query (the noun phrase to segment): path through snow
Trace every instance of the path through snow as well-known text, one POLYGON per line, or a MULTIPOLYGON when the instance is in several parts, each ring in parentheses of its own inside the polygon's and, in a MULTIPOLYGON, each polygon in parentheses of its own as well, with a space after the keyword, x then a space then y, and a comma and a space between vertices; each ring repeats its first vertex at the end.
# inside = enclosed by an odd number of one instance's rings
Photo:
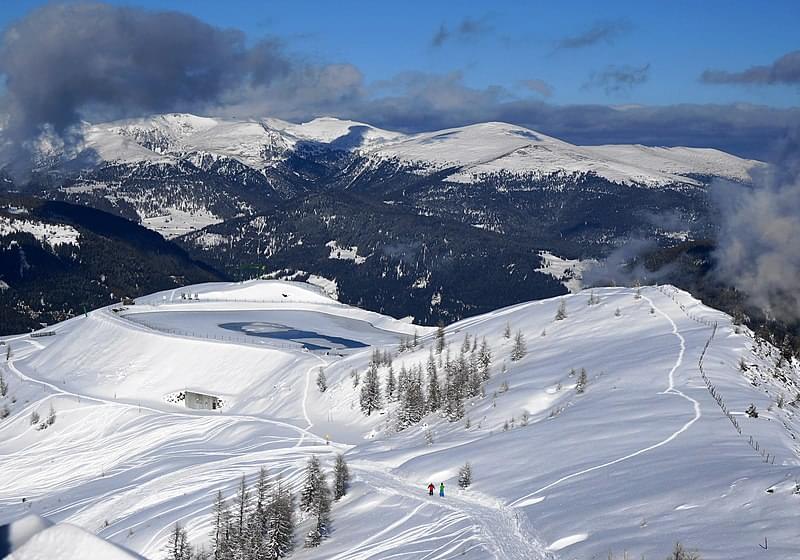
POLYGON ((674 374, 682 364, 686 348, 686 342, 673 319, 656 305, 649 297, 641 296, 644 300, 648 301, 653 309, 668 321, 671 326, 671 332, 679 341, 680 348, 676 359, 668 375, 668 388, 659 394, 676 395, 692 403, 693 407, 693 415, 691 419, 665 439, 654 444, 625 455, 616 459, 569 474, 509 503, 509 507, 523 507, 537 502, 532 500, 539 494, 559 484, 597 470, 603 469, 638 456, 668 444, 691 427, 694 423, 702 417, 699 402, 675 388, 674 374))

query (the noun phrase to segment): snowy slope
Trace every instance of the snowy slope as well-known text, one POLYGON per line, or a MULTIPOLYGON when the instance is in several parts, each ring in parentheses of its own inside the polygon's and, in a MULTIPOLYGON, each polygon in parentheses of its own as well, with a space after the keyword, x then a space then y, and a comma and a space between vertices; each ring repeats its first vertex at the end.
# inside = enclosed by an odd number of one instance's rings
POLYGON ((395 351, 398 338, 418 333, 421 345, 394 357, 394 370, 426 361, 432 346, 433 331, 329 301, 314 287, 277 281, 202 285, 152 295, 123 310, 101 309, 58 325, 50 338, 10 337, 11 359, 0 366, 16 402, 5 399, 12 413, 0 426, 0 524, 33 512, 59 523, 71 523, 150 558, 159 558, 171 525, 181 521, 196 545, 208 540, 213 495, 219 488, 230 497, 241 473, 253 479, 262 464, 297 489, 305 459, 314 452, 330 467, 333 452, 345 451, 354 479, 350 493, 333 509, 334 533, 318 550, 297 550, 296 558, 374 559, 391 557, 484 559, 605 558, 609 551, 659 559, 677 539, 702 552, 704 559, 800 558, 795 481, 800 474, 799 424, 796 405, 774 406, 780 393, 790 401, 798 390, 796 369, 775 370, 776 353, 720 314, 673 288, 611 288, 595 290, 599 303, 587 306, 588 292, 514 306, 457 323, 445 329, 453 358, 466 335, 486 339, 493 351, 492 375, 482 396, 465 403, 470 426, 429 414, 424 423, 396 432, 396 403, 366 418, 360 411, 350 371, 364 371, 374 347, 395 351), (280 323, 324 337, 349 337, 367 345, 343 350, 310 352, 283 341, 239 333, 226 338, 219 328, 233 317, 243 322, 280 323), (225 404, 221 411, 192 411, 163 397, 185 387, 221 395, 225 404), (510 361, 511 341, 502 335, 507 325, 526 336, 528 351, 522 361, 510 361), (55 425, 38 431, 28 421, 33 409, 45 416, 51 404, 59 412, 55 425), (474 484, 467 492, 456 489, 455 472, 467 460, 473 464, 474 484), (741 436, 710 392, 697 364, 702 355, 706 378, 742 430, 741 436), (424 486, 445 481, 448 497, 429 499, 424 486), (320 365, 325 368, 329 389, 321 394, 313 382, 320 365), (586 393, 577 394, 574 370, 587 369, 586 393), (761 413, 756 420, 742 414, 752 401, 761 413), (566 305, 567 319, 553 321, 561 301, 566 305), (425 426, 433 433, 433 444, 426 443, 425 426), (769 536, 769 551, 757 548, 769 536))
POLYGON ((184 114, 164 114, 151 117, 84 126, 84 149, 104 162, 135 164, 171 164, 185 157, 199 166, 220 158, 230 158, 256 170, 262 170, 283 159, 290 151, 313 145, 353 151, 377 161, 396 161, 420 174, 454 168, 449 180, 468 183, 499 173, 540 178, 555 174, 581 174, 592 173, 618 183, 657 186, 672 184, 702 184, 694 176, 717 176, 740 181, 749 181, 749 171, 761 163, 711 149, 650 147, 635 145, 577 146, 526 128, 500 122, 492 122, 412 135, 384 130, 359 122, 326 117, 299 124, 270 118, 256 119, 211 118, 184 114))
POLYGON ((54 248, 61 245, 70 245, 79 246, 79 242, 80 234, 76 229, 70 226, 61 224, 52 224, 23 217, 0 215, 0 236, 8 235, 16 233, 28 233, 35 237, 37 240, 54 248))
POLYGON ((64 524, 55 525, 35 514, 31 514, 0 528, 0 535, 7 536, 7 542, 0 542, 0 555, 11 560, 79 560, 87 558, 102 558, 106 560, 134 560, 142 557, 109 543, 86 531, 75 526, 64 524))
POLYGON ((751 160, 745 160, 719 151, 688 148, 649 148, 642 146, 576 146, 531 130, 501 122, 492 122, 421 134, 377 148, 376 153, 384 157, 395 157, 402 161, 432 168, 436 170, 454 167, 461 168, 449 178, 461 182, 472 182, 486 176, 503 172, 521 175, 545 176, 557 173, 578 174, 593 173, 612 181, 624 184, 640 184, 656 186, 674 183, 701 184, 688 176, 692 174, 704 174, 745 181, 749 178, 748 171, 759 163, 751 160))

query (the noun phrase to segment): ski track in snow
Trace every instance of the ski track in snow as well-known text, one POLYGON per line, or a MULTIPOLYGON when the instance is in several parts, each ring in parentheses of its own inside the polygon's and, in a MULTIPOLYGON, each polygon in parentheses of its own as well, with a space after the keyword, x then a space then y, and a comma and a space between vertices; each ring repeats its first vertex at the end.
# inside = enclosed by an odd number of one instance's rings
POLYGON ((509 503, 509 507, 523 507, 538 502, 533 500, 539 495, 547 490, 565 482, 589 473, 606 468, 638 456, 668 444, 687 430, 703 416, 698 401, 686 395, 675 387, 674 375, 678 368, 682 365, 686 349, 686 342, 673 319, 653 302, 649 297, 642 295, 642 299, 647 300, 655 311, 669 322, 672 328, 672 334, 678 338, 680 346, 677 358, 668 375, 668 388, 659 394, 676 395, 692 403, 694 413, 691 419, 665 439, 654 444, 610 461, 581 470, 567 475, 509 503))
MULTIPOLYGON (((469 549, 463 549, 466 542, 478 541, 471 546, 491 550, 497 559, 509 559, 530 560, 532 551, 537 551, 544 555, 544 549, 539 543, 530 539, 519 525, 518 515, 511 512, 499 502, 490 503, 468 498, 466 492, 454 497, 450 495, 443 500, 432 499, 426 495, 421 495, 417 484, 408 482, 400 477, 386 472, 386 466, 365 461, 350 463, 350 470, 371 487, 382 493, 413 499, 422 503, 411 512, 369 538, 349 547, 347 551, 331 557, 330 560, 366 560, 376 558, 387 558, 386 554, 409 541, 417 543, 427 538, 441 540, 440 532, 448 525, 466 520, 473 521, 473 526, 484 539, 479 539, 474 535, 465 535, 463 529, 454 534, 448 542, 420 557, 419 560, 445 560, 457 554, 465 554, 469 549), (381 541, 376 539, 412 519, 417 512, 427 505, 445 509, 449 512, 432 523, 419 525, 381 541)), ((307 370, 302 401, 303 414, 307 424, 306 431, 314 426, 307 412, 307 402, 312 372, 321 366, 313 366, 307 370)), ((346 444, 330 442, 334 446, 346 448, 346 444)), ((318 356, 314 356, 326 365, 326 361, 318 356)))
MULTIPOLYGON (((675 387, 675 375, 683 364, 688 345, 675 320, 643 293, 642 298, 671 326, 670 333, 678 339, 679 350, 667 377, 667 388, 657 394, 677 396, 693 404, 693 416, 665 439, 612 460, 566 475, 506 504, 476 493, 456 491, 442 500, 420 493, 419 486, 389 471, 387 465, 357 459, 349 465, 354 477, 382 494, 395 496, 418 503, 385 528, 329 557, 333 560, 365 560, 409 555, 396 549, 408 543, 431 543, 428 550, 419 549, 411 555, 420 560, 441 560, 478 551, 486 557, 508 559, 553 558, 554 552, 590 538, 584 533, 563 537, 546 546, 534 538, 526 516, 520 509, 546 500, 546 490, 592 472, 610 467, 666 445, 691 428, 703 416, 699 402, 675 387), (443 510, 434 521, 414 520, 425 507, 443 510)), ((189 474, 200 479, 198 487, 204 483, 219 486, 219 480, 246 462, 268 455, 285 464, 302 459, 304 446, 330 444, 329 450, 346 450, 350 445, 326 440, 310 430, 315 426, 307 406, 314 376, 319 367, 327 367, 332 362, 314 354, 306 354, 320 362, 306 369, 301 404, 305 427, 256 416, 228 414, 219 415, 163 410, 133 403, 88 396, 68 391, 53 383, 31 377, 18 369, 13 362, 26 360, 46 346, 23 335, 5 340, 19 340, 29 344, 4 365, 22 380, 54 392, 26 406, 20 414, 26 414, 55 395, 98 405, 98 414, 113 414, 120 420, 132 409, 162 416, 188 418, 209 424, 202 440, 182 441, 176 453, 203 453, 203 441, 210 441, 224 429, 242 422, 257 422, 290 430, 295 436, 264 435, 255 442, 244 442, 204 453, 210 456, 231 455, 228 459, 214 460, 215 476, 208 472, 208 463, 180 469, 174 474, 159 473, 142 481, 136 479, 102 494, 82 497, 47 511, 46 515, 69 515, 69 520, 92 521, 115 508, 134 512, 137 500, 146 500, 153 490, 175 482, 189 474), (276 443, 287 443, 287 447, 271 447, 276 443)), ((159 516, 176 510, 178 519, 189 531, 204 529, 201 513, 209 511, 211 502, 182 503, 170 510, 159 510, 159 516)), ((460 322, 455 332, 471 329, 485 322, 547 303, 537 301, 513 306, 460 322)), ((150 523, 139 516, 123 516, 102 535, 111 539, 150 523)), ((159 554, 159 545, 170 528, 165 527, 151 534, 141 552, 148 556, 159 554)), ((145 465, 149 457, 136 456, 119 464, 111 476, 145 465)), ((78 478, 60 483, 59 489, 77 487, 83 482, 78 478)), ((434 333, 419 336, 421 341, 433 339, 434 333)), ((607 290, 606 294, 617 294, 618 290, 607 290)), ((695 506, 683 504, 678 510, 695 506)), ((50 330, 59 330, 63 323, 50 330)))
POLYGON ((357 480, 361 480, 381 493, 421 502, 415 510, 382 531, 365 540, 350 547, 347 552, 331 557, 331 560, 364 560, 387 557, 388 553, 404 542, 418 542, 419 538, 434 536, 441 540, 442 525, 466 521, 470 525, 454 534, 451 540, 422 556, 414 556, 420 560, 443 560, 455 557, 475 548, 480 548, 493 558, 515 560, 530 560, 535 552, 545 557, 546 553, 542 544, 532 539, 520 525, 518 514, 490 498, 481 498, 466 492, 458 491, 448 494, 445 498, 431 497, 420 491, 419 486, 387 471, 385 465, 371 463, 367 461, 357 461, 349 465, 357 480), (447 512, 432 523, 419 525, 384 540, 377 539, 385 533, 411 519, 415 513, 425 506, 441 508, 447 512))

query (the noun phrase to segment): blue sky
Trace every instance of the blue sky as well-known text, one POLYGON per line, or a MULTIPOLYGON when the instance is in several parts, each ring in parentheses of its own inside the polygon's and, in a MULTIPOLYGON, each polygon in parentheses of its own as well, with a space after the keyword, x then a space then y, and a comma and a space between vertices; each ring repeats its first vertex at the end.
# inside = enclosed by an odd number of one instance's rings
POLYGON ((116 118, 169 110, 237 116, 275 116, 297 121, 324 115, 351 118, 402 131, 428 130, 491 120, 506 120, 578 143, 640 143, 654 145, 712 146, 745 155, 761 156, 768 145, 800 130, 800 1, 756 1, 476 2, 366 2, 218 0, 114 0, 78 7, 35 0, 17 0, 0 4, 4 51, 0 55, 0 77, 5 85, 2 100, 21 139, 49 123, 60 129, 82 119, 116 118), (179 12, 174 19, 160 10, 179 12))
MULTIPOLYGON (((701 73, 708 68, 734 70, 770 63, 785 53, 800 48, 800 1, 743 2, 717 1, 626 2, 362 2, 207 0, 143 0, 111 3, 157 9, 169 9, 190 13, 213 25, 242 29, 252 41, 267 36, 280 38, 291 53, 319 61, 352 63, 360 69, 368 83, 388 79, 402 71, 422 71, 434 73, 462 72, 466 84, 474 87, 503 86, 519 96, 532 93, 519 85, 522 80, 539 79, 553 86, 550 102, 563 104, 582 103, 631 103, 650 104, 743 102, 785 107, 798 105, 799 86, 705 85, 698 80, 701 73), (593 76, 612 65, 640 68, 649 64, 646 81, 630 88, 607 92, 601 87, 587 86, 593 76), (558 40, 578 35, 603 22, 623 22, 627 27, 611 38, 583 48, 555 49, 558 40), (462 37, 455 33, 438 48, 430 42, 442 25, 452 32, 466 19, 478 23, 480 31, 462 37)), ((0 6, 0 24, 5 25, 46 2, 35 0, 17 0, 0 6)))

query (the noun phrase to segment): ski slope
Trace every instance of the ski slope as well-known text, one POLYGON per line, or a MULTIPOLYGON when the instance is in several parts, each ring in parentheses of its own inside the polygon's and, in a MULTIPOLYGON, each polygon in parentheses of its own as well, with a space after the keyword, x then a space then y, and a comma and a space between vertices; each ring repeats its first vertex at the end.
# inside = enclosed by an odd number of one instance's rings
POLYGON ((61 525, 71 524, 148 558, 159 558, 171 526, 180 521, 194 544, 208 542, 214 493, 221 489, 230 498, 242 473, 253 481, 262 465, 298 489, 306 459, 316 453, 328 469, 336 452, 344 452, 354 479, 349 493, 333 509, 333 534, 316 550, 296 549, 295 558, 377 559, 382 558, 471 559, 606 558, 609 551, 660 559, 678 539, 707 559, 800 558, 800 494, 794 492, 800 471, 798 407, 789 403, 798 390, 796 365, 775 369, 776 350, 755 343, 749 330, 733 326, 729 318, 671 287, 611 288, 593 290, 600 303, 588 305, 588 290, 551 300, 524 303, 448 325, 445 338, 454 357, 465 335, 487 339, 494 355, 484 397, 466 401, 466 419, 451 423, 435 414, 398 433, 395 402, 369 417, 362 415, 350 372, 365 372, 374 347, 393 352, 395 372, 427 361, 436 331, 340 304, 310 285, 276 281, 254 281, 236 284, 206 284, 154 294, 126 307, 103 308, 54 326, 55 336, 5 338, 13 352, 0 368, 9 385, 9 415, 0 426, 0 525, 32 513, 61 525), (219 324, 238 317, 243 322, 270 322, 328 337, 345 336, 366 346, 325 351, 248 334, 221 332, 219 324), (222 397, 221 411, 190 410, 164 397, 186 388, 222 397), (509 358, 514 339, 502 336, 506 326, 525 335, 528 353, 516 363, 509 358), (473 468, 473 484, 466 492, 456 487, 457 470, 468 460, 473 468), (34 409, 44 418, 52 403, 57 422, 38 431, 28 421, 34 409), (420 345, 398 354, 398 341, 418 334, 420 345), (429 497, 424 487, 444 481, 447 497, 429 497), (725 415, 699 371, 701 356, 705 374, 731 416, 725 415), (314 383, 319 368, 324 366, 329 388, 321 394, 314 383), (589 384, 583 394, 576 392, 577 372, 585 367, 589 384), (553 320, 561 300, 566 303, 567 319, 553 320), (743 415, 750 402, 760 411, 757 420, 743 415), (780 393, 787 397, 783 409, 774 405, 780 393), (758 548, 768 536, 769 550, 758 548))

